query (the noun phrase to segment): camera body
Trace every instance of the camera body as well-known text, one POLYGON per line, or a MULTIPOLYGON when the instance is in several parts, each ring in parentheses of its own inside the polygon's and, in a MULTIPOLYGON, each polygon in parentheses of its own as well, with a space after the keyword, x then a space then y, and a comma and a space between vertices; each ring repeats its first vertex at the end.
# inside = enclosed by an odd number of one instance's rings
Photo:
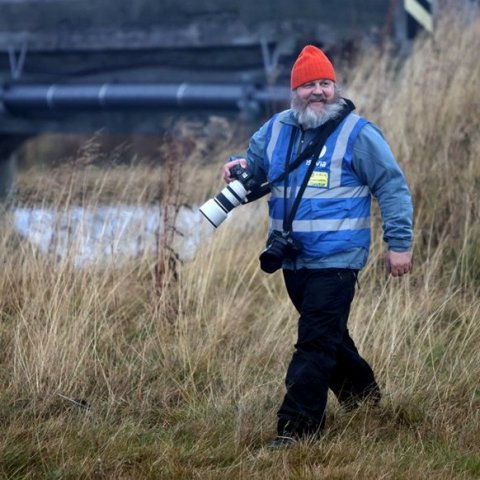
POLYGON ((254 190, 257 186, 257 185, 252 173, 246 168, 243 168, 239 163, 230 168, 230 176, 241 182, 245 189, 248 191, 254 190))
POLYGON ((219 193, 214 197, 206 202, 200 207, 200 211, 211 224, 216 228, 227 218, 229 212, 234 208, 244 202, 249 192, 256 187, 256 182, 251 173, 246 169, 237 164, 230 168, 230 176, 236 179, 229 184, 219 193))
MULTIPOLYGON (((237 206, 245 202, 247 195, 258 187, 254 177, 249 170, 238 164, 230 168, 230 176, 235 179, 214 197, 206 202, 200 207, 200 211, 211 224, 216 228, 226 219, 230 211, 237 206)), ((289 259, 293 260, 298 256, 302 249, 300 244, 292 238, 291 233, 277 230, 273 230, 269 236, 266 249, 261 253, 259 258, 261 269, 267 273, 272 273, 281 268, 284 259, 289 259)))
POLYGON ((273 230, 270 235, 267 241, 267 247, 260 255, 259 259, 261 268, 265 273, 273 273, 282 267, 283 259, 289 259, 293 260, 298 256, 302 249, 300 244, 292 238, 290 232, 286 232, 275 230, 273 230))

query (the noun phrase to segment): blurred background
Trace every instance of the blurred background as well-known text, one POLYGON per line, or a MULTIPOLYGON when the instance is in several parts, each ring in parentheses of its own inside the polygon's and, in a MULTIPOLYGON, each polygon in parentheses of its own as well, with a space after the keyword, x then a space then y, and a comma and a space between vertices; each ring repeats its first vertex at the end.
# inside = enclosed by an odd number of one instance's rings
MULTIPOLYGON (((221 188, 219 167, 232 154, 240 154, 247 148, 249 136, 274 112, 289 107, 289 78, 292 64, 305 44, 313 44, 323 49, 334 63, 340 83, 362 113, 383 125, 394 109, 379 113, 385 93, 400 77, 399 73, 413 53, 416 39, 430 39, 438 44, 438 11, 447 11, 456 18, 469 19, 477 7, 477 1, 419 0, 306 0, 300 7, 288 0, 232 2, 228 0, 135 0, 0 0, 0 202, 15 206, 14 227, 43 251, 51 251, 53 231, 78 232, 80 222, 85 222, 90 233, 79 262, 83 263, 105 232, 105 225, 119 224, 112 236, 127 230, 132 218, 158 218, 145 229, 147 237, 164 222, 146 209, 153 204, 171 204, 192 209, 183 222, 194 230, 182 228, 184 238, 197 238, 201 219, 196 216, 197 206, 221 188), (114 209, 92 214, 75 210, 88 205, 109 206, 114 209)), ((69 257, 64 247, 57 255, 69 257)), ((123 237, 121 243, 137 242, 123 237)))
POLYGON ((17 479, 299 479, 471 480, 480 478, 480 349, 480 61, 480 21, 478 0, 317 0, 291 1, 161 0, 0 0, 0 197, 0 390, 0 478, 17 479), (297 328, 296 313, 286 297, 281 274, 263 275, 257 264, 267 233, 266 198, 235 209, 217 230, 199 215, 198 206, 224 188, 220 167, 229 156, 246 150, 249 135, 274 111, 289 105, 289 70, 300 49, 309 42, 323 48, 332 59, 346 97, 353 99, 359 114, 380 126, 408 180, 414 203, 414 269, 410 276, 393 280, 385 273, 381 215, 373 202, 371 257, 362 273, 348 328, 363 355, 372 363, 385 396, 379 409, 362 408, 347 414, 330 398, 325 439, 278 455, 262 455, 261 447, 274 436, 275 412, 284 393, 283 380, 297 328))
POLYGON ((432 0, 415 0, 408 11, 407 0, 306 0, 301 7, 289 0, 233 2, 229 0, 135 0, 0 0, 0 158, 5 196, 7 173, 15 166, 7 163, 11 153, 17 152, 18 166, 55 161, 74 154, 91 134, 103 132, 97 139, 107 152, 122 143, 124 159, 154 156, 161 133, 171 130, 172 124, 183 120, 207 123, 212 114, 236 122, 237 127, 251 132, 273 111, 284 108, 289 102, 289 74, 292 63, 303 46, 310 43, 323 48, 337 67, 343 81, 347 80, 348 68, 361 51, 389 44, 401 55, 406 54, 416 33, 430 27, 428 16, 433 12, 432 0))

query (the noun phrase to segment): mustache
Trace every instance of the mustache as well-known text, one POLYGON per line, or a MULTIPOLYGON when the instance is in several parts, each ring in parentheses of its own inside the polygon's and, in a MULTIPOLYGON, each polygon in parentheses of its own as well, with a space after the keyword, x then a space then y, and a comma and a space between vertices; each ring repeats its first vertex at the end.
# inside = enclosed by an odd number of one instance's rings
POLYGON ((312 94, 308 101, 309 102, 317 101, 320 100, 325 101, 326 99, 326 97, 324 95, 320 94, 321 95, 316 94, 312 94))

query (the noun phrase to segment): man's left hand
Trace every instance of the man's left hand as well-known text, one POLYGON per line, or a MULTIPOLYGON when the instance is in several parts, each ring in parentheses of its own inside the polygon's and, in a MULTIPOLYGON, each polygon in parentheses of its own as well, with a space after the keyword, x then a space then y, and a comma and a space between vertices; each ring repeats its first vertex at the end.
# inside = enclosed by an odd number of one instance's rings
POLYGON ((409 273, 412 267, 412 252, 409 251, 405 252, 400 252, 388 251, 386 259, 386 263, 387 269, 390 274, 395 277, 399 277, 405 274, 409 273))

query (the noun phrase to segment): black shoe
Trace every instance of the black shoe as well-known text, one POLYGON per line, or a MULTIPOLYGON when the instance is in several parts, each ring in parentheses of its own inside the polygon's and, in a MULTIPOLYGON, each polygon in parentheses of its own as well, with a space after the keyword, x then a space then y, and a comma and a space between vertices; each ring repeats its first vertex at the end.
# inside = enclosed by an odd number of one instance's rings
POLYGON ((270 442, 266 447, 267 449, 272 450, 276 450, 289 448, 293 446, 297 441, 294 437, 286 436, 278 436, 270 442))

